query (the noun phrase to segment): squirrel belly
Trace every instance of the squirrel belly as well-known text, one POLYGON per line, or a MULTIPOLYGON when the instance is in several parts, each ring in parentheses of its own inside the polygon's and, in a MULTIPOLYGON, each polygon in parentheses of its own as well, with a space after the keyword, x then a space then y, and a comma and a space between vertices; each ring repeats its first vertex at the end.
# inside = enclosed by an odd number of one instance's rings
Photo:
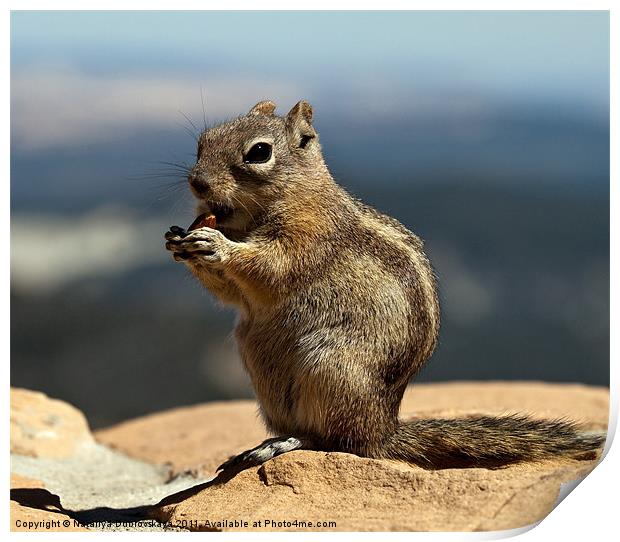
POLYGON ((227 461, 221 468, 261 463, 281 453, 301 448, 354 453, 366 457, 402 460, 428 468, 495 465, 560 456, 576 457, 596 451, 604 443, 604 435, 583 433, 570 421, 538 420, 518 415, 498 417, 480 416, 458 419, 399 421, 398 412, 406 386, 432 354, 438 339, 440 316, 436 280, 421 240, 401 223, 350 196, 334 180, 324 162, 318 136, 312 124, 312 107, 302 100, 284 117, 276 116, 273 102, 259 102, 248 114, 205 131, 199 138, 196 163, 189 176, 190 188, 198 200, 198 214, 213 216, 213 222, 195 221, 190 232, 174 225, 166 234, 166 246, 216 298, 239 309, 239 319, 235 334, 240 355, 251 379, 266 426, 277 436, 227 461))

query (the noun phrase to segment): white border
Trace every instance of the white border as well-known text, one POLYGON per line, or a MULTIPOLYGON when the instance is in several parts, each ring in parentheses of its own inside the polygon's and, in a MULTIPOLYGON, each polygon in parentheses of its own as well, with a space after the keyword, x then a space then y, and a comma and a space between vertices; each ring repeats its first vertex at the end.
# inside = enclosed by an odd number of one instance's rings
MULTIPOLYGON (((537 527, 523 535, 528 540, 569 539, 589 537, 605 539, 617 529, 615 500, 612 494, 612 481, 618 480, 618 451, 609 451, 601 465, 551 514, 537 527)), ((355 10, 516 10, 609 10, 611 15, 611 119, 611 158, 611 227, 612 239, 618 239, 617 198, 618 161, 614 155, 614 150, 618 151, 618 111, 613 100, 620 90, 618 79, 618 9, 611 1, 550 0, 494 1, 430 1, 384 0, 379 3, 359 0, 355 4, 355 10)), ((308 9, 308 5, 301 4, 291 5, 283 1, 264 0, 259 3, 247 0, 211 1, 207 3, 199 0, 106 0, 91 0, 88 4, 75 0, 46 1, 42 0, 8 0, 3 3, 4 10, 2 22, 2 58, 4 81, 10 81, 10 10, 200 10, 209 9, 232 10, 263 9, 298 10, 308 9)), ((3 195, 6 199, 2 207, 2 223, 7 247, 9 238, 10 214, 9 181, 10 175, 10 107, 8 86, 5 82, 3 103, 6 113, 2 139, 5 190, 3 195)), ((611 379, 612 405, 610 421, 610 433, 615 431, 618 410, 616 361, 618 352, 617 340, 618 320, 612 308, 617 307, 618 293, 612 282, 611 297, 612 306, 611 321, 611 379)), ((517 534, 516 532, 491 533, 406 533, 382 534, 380 537, 416 539, 465 540, 495 539, 517 534)), ((4 382, 9 382, 10 331, 9 320, 9 257, 1 271, 4 285, 1 302, 5 309, 2 315, 2 343, 5 347, 4 382)), ((267 540, 288 538, 290 533, 233 533, 225 535, 216 535, 236 539, 261 538, 267 540)), ((317 10, 343 10, 349 8, 350 2, 339 0, 313 0, 311 7, 317 10)), ((8 434, 9 404, 7 392, 3 405, 3 432, 8 456, 8 434)), ((87 536, 144 537, 152 537, 154 533, 94 533, 87 536)), ((611 245, 611 276, 619 277, 618 250, 611 245)), ((311 533, 297 533, 296 538, 303 540, 314 540, 318 535, 311 533)), ((8 506, 1 506, 4 526, 8 527, 8 506)), ((355 533, 358 539, 377 538, 374 533, 355 533)), ((342 534, 321 534, 321 537, 340 538, 342 534)), ((63 533, 58 536, 73 538, 79 534, 63 533)), ((10 533, 17 539, 30 533, 10 533)), ((38 533, 43 537, 55 537, 53 533, 38 533)), ((187 536, 183 534, 167 533, 166 536, 187 536)))
POLYGON ((328 10, 359 11, 363 10, 380 11, 390 10, 465 11, 485 10, 492 11, 541 11, 550 10, 567 11, 576 10, 580 11, 609 10, 614 6, 612 0, 520 0, 472 0, 465 2, 461 0, 384 0, 380 3, 369 0, 358 0, 355 4, 355 9, 351 9, 351 2, 346 0, 315 0, 310 4, 291 4, 283 0, 264 0, 258 3, 252 0, 210 0, 208 4, 201 0, 90 0, 87 5, 79 0, 5 0, 4 5, 8 6, 8 10, 68 10, 89 11, 94 10, 113 11, 138 10, 151 11, 164 10, 168 11, 191 10, 203 11, 214 10, 278 10, 289 11, 328 10))

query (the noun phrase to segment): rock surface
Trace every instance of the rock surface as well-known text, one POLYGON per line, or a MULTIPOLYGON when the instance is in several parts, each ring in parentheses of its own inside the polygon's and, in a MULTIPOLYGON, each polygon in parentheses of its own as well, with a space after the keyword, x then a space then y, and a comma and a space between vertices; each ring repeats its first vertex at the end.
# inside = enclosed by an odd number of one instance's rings
MULTIPOLYGON (((71 406, 27 390, 13 390, 11 424, 12 473, 12 527, 17 519, 114 518, 156 520, 156 527, 135 526, 130 530, 238 530, 261 531, 288 530, 467 530, 502 530, 526 526, 542 519, 554 508, 561 485, 584 477, 596 465, 596 461, 556 460, 520 464, 498 469, 449 469, 430 471, 398 462, 372 460, 342 453, 298 451, 275 458, 261 466, 209 480, 218 464, 230 456, 255 445, 267 436, 257 416, 256 404, 250 401, 221 402, 176 409, 139 418, 96 432, 94 443, 83 416, 71 406), (42 504, 23 498, 39 490, 42 504), (199 478, 182 476, 186 470, 199 478)), ((608 389, 573 385, 530 383, 466 383, 418 384, 408 389, 402 407, 402 417, 457 416, 474 413, 494 414, 522 412, 541 417, 567 417, 581 422, 586 429, 605 430, 608 417, 608 389)))
POLYGON ((189 470, 208 476, 213 476, 218 465, 235 453, 254 446, 269 436, 258 418, 256 402, 252 401, 230 401, 209 403, 195 406, 179 408, 138 418, 94 432, 97 440, 132 457, 157 464, 168 464, 173 475, 189 470))
POLYGON ((12 531, 40 532, 75 531, 87 531, 83 526, 75 525, 70 517, 62 512, 62 506, 57 496, 49 492, 41 481, 32 479, 12 473, 10 483, 11 490, 10 513, 12 531), (39 508, 32 506, 35 501, 39 508), (28 505, 21 504, 26 501, 30 504, 28 505))
POLYGON ((169 481, 169 469, 134 459, 95 442, 81 413, 66 403, 48 398, 44 394, 22 390, 13 390, 11 420, 18 429, 11 431, 11 529, 17 531, 122 530, 154 531, 175 530, 147 517, 146 510, 167 495, 187 488, 197 483, 196 478, 178 477, 173 481, 169 481), (52 436, 44 430, 51 415, 58 416, 53 426, 56 430, 52 436))
MULTIPOLYGON (((252 401, 229 401, 179 408, 138 418, 95 432, 98 441, 138 459, 155 463, 167 463, 175 474, 191 469, 205 476, 213 476, 217 467, 230 456, 255 446, 269 436, 262 425, 258 416, 256 403, 252 401)), ((434 384, 417 384, 407 389, 401 407, 401 417, 451 417, 477 413, 495 414, 526 413, 536 417, 566 417, 581 422, 586 429, 603 430, 607 427, 609 397, 607 389, 576 384, 551 384, 536 382, 457 382, 434 384)))
POLYGON ((553 509, 561 483, 586 476, 593 465, 563 465, 551 463, 534 468, 522 466, 496 470, 476 469, 451 469, 428 471, 391 462, 371 460, 348 454, 296 451, 276 458, 260 467, 243 471, 230 480, 215 481, 203 485, 200 491, 192 490, 164 499, 152 516, 163 522, 186 523, 196 530, 287 531, 301 530, 356 531, 456 531, 501 530, 522 527, 539 521, 553 509), (231 526, 225 523, 237 520, 239 524, 231 526), (298 522, 322 522, 310 525, 298 522))
MULTIPOLYGON (((562 483, 582 478, 595 467, 596 461, 554 460, 516 465, 500 469, 450 469, 430 471, 396 462, 365 459, 350 454, 298 451, 276 458, 262 466, 241 472, 231 479, 219 478, 163 500, 152 512, 159 521, 185 525, 194 530, 378 530, 448 530, 499 530, 517 528, 540 521, 553 509, 562 483), (298 522, 331 521, 336 525, 313 527, 298 522), (265 525, 266 518, 276 523, 265 525)), ((255 445, 267 436, 258 420, 254 402, 245 401, 211 404, 178 409, 130 421, 96 433, 96 438, 132 456, 149 461, 167 462, 175 473, 190 469, 205 476, 212 475, 217 465, 231 455, 255 445)), ((567 417, 581 422, 586 429, 605 430, 608 417, 608 389, 576 385, 532 383, 466 382, 438 384, 419 384, 408 389, 401 410, 403 418, 436 416, 447 417, 476 413, 496 414, 521 412, 540 417, 567 417)))
POLYGON ((10 395, 10 415, 11 453, 36 457, 61 458, 68 457, 76 453, 81 446, 92 444, 93 440, 85 417, 78 409, 62 401, 50 399, 44 393, 12 387, 10 395))

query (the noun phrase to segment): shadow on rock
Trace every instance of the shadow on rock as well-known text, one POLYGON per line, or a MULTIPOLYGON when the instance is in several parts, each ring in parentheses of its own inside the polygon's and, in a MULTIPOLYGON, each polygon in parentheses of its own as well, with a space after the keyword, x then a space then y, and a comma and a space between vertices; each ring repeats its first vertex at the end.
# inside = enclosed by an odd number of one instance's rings
POLYGON ((10 490, 10 499, 25 507, 42 510, 49 512, 63 514, 85 526, 96 523, 122 523, 156 519, 155 510, 161 506, 176 504, 210 487, 224 484, 249 467, 248 465, 240 465, 222 470, 212 479, 166 497, 156 504, 125 508, 118 508, 100 507, 76 511, 64 509, 58 496, 43 488, 15 488, 10 490))
POLYGON ((10 490, 10 500, 14 501, 23 506, 56 513, 66 513, 61 504, 59 497, 45 489, 41 488, 18 488, 10 490))
POLYGON ((206 482, 201 483, 176 493, 167 496, 154 506, 154 508, 176 504, 188 498, 193 496, 210 487, 221 485, 226 483, 243 471, 258 466, 254 464, 250 465, 246 464, 236 465, 237 466, 230 467, 218 472, 214 478, 206 482))
POLYGON ((68 510, 62 507, 60 500, 58 496, 45 489, 39 488, 15 488, 10 490, 10 499, 25 507, 66 515, 85 526, 97 522, 113 523, 134 522, 142 520, 151 519, 149 515, 150 506, 144 506, 121 509, 102 507, 79 511, 68 510))

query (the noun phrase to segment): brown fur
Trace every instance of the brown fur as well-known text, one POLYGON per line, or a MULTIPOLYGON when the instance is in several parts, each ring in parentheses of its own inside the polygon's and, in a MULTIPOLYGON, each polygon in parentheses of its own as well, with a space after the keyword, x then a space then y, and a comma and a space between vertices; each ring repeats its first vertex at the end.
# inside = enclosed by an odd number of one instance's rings
POLYGON ((275 104, 261 101, 248 114, 204 132, 200 138, 197 161, 189 182, 199 201, 198 213, 224 206, 230 211, 217 226, 223 235, 211 230, 183 238, 167 233, 168 246, 217 298, 240 309, 235 333, 241 357, 250 376, 268 428, 274 433, 297 436, 316 449, 346 451, 369 457, 400 459, 433 468, 454 464, 484 464, 541 458, 553 454, 572 454, 595 449, 602 444, 602 436, 583 437, 567 422, 538 422, 522 417, 427 420, 405 423, 398 422, 398 410, 406 386, 435 349, 439 328, 439 310, 435 277, 420 240, 399 222, 354 199, 335 183, 324 162, 317 135, 312 125, 312 108, 305 102, 298 103, 285 118, 274 116, 275 104), (244 155, 255 142, 271 142, 273 157, 265 164, 244 164, 244 155))

